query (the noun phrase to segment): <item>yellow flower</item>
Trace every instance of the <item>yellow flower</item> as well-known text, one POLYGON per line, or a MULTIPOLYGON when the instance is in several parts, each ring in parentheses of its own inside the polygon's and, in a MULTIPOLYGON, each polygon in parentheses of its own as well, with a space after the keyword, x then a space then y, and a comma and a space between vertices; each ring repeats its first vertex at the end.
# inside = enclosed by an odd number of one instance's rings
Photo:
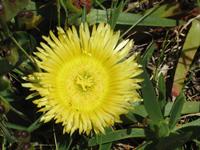
POLYGON ((109 25, 100 23, 97 28, 94 24, 91 35, 87 24, 81 24, 78 33, 74 26, 65 32, 62 28, 58 27, 58 38, 50 30, 50 37, 43 37, 46 42, 41 44, 42 48, 38 48, 38 52, 35 53, 35 59, 42 72, 36 72, 26 77, 27 83, 22 84, 24 87, 28 87, 32 91, 34 91, 33 96, 37 95, 37 97, 34 102, 43 114, 42 121, 47 122, 54 118, 57 123, 62 123, 64 128, 63 132, 72 133, 77 130, 81 133, 89 134, 91 131, 104 133, 104 128, 110 126, 114 125, 115 122, 120 122, 120 115, 128 112, 132 105, 132 103, 140 99, 140 98, 136 90, 141 87, 137 84, 142 81, 136 77, 142 72, 142 71, 136 61, 136 55, 128 56, 128 55, 133 45, 133 40, 125 40, 119 43, 119 32, 114 33, 109 25), (42 97, 39 99, 37 93, 42 97))

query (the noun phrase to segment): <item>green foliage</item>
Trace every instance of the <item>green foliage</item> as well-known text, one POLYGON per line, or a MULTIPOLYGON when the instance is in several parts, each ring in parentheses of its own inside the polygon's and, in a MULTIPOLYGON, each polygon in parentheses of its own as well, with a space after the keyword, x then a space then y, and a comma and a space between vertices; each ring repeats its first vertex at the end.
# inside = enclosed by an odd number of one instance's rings
POLYGON ((180 118, 182 109, 185 101, 185 97, 183 93, 181 92, 180 94, 176 99, 171 109, 170 113, 169 128, 172 129, 174 128, 179 118, 180 118))
POLYGON ((184 51, 190 51, 194 49, 196 50, 200 45, 200 40, 198 40, 199 38, 200 32, 200 28, 199 30, 200 26, 200 21, 196 19, 195 19, 192 21, 192 25, 187 35, 187 37, 184 43, 183 48, 184 51), (193 39, 198 39, 196 40, 193 39))
POLYGON ((99 150, 110 150, 111 149, 112 143, 110 142, 111 143, 101 144, 100 143, 99 150))
POLYGON ((150 80, 149 81, 149 77, 145 68, 143 68, 144 72, 143 71, 142 77, 144 80, 143 84, 142 85, 142 94, 143 96, 145 109, 146 109, 149 115, 149 116, 153 123, 158 123, 163 120, 163 118, 160 107, 158 101, 154 88, 150 80), (155 109, 152 109, 153 108, 155 109))
MULTIPOLYGON (((143 26, 158 26, 167 27, 176 26, 176 21, 171 19, 161 18, 152 16, 149 16, 142 20, 138 25, 143 26)), ((106 10, 92 9, 90 13, 87 16, 87 21, 91 24, 103 22, 107 22, 107 21, 110 16, 107 16, 111 14, 110 10, 106 10)), ((116 24, 123 25, 131 25, 138 21, 143 15, 137 14, 125 13, 121 12, 123 13, 120 13, 116 22, 116 24)))
POLYGON ((89 141, 89 146, 93 146, 99 144, 109 143, 110 142, 119 140, 129 138, 134 138, 143 137, 145 136, 144 132, 145 133, 144 129, 137 128, 133 128, 131 129, 126 129, 114 131, 108 133, 104 135, 104 134, 97 135, 91 139, 89 141))
POLYGON ((22 0, 18 1, 20 0, 12 1, 6 0, 2 0, 1 6, 2 4, 3 8, 1 16, 0 14, 0 19, 6 22, 7 21, 9 21, 17 15, 17 13, 24 9, 28 4, 31 1, 27 0, 22 0))
POLYGON ((17 48, 15 47, 11 44, 7 46, 2 46, 0 52, 2 55, 0 57, 0 69, 1 67, 0 74, 2 75, 12 70, 15 66, 19 60, 19 56, 17 48))
POLYGON ((117 1, 115 2, 116 1, 111 2, 113 3, 110 11, 110 20, 109 18, 108 22, 114 30, 114 27, 115 29, 116 24, 120 14, 121 14, 125 4, 124 1, 121 1, 118 5, 117 7, 117 1))
MULTIPOLYGON (((197 19, 194 19, 190 20, 191 23, 192 24, 188 32, 187 36, 183 45, 183 49, 181 54, 182 56, 179 60, 178 67, 177 65, 176 73, 174 78, 175 80, 174 84, 181 90, 182 87, 184 83, 184 79, 188 71, 189 71, 196 52, 200 45, 199 34, 200 36, 200 21, 197 20, 197 19), (195 39, 197 40, 194 40, 195 39)), ((184 25, 183 29, 187 27, 190 24, 186 23, 188 24, 184 25)))
POLYGON ((163 74, 161 73, 158 80, 158 88, 159 94, 157 95, 159 95, 158 99, 159 103, 162 113, 163 114, 164 114, 165 106, 167 102, 166 99, 167 98, 166 95, 166 89, 165 80, 163 74))
POLYGON ((0 91, 2 91, 8 89, 10 86, 10 80, 5 76, 0 76, 0 86, 1 84, 0 91))

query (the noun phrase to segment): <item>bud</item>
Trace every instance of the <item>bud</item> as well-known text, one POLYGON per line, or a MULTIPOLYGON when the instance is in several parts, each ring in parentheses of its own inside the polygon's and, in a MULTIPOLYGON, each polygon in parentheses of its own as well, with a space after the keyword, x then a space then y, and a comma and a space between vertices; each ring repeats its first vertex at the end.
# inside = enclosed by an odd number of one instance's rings
POLYGON ((86 11, 89 12, 91 8, 92 4, 92 1, 90 0, 80 0, 81 2, 81 6, 84 7, 85 6, 86 7, 86 11))
POLYGON ((30 143, 23 143, 22 146, 22 150, 31 150, 31 146, 32 147, 30 143))
POLYGON ((13 66, 17 63, 19 58, 18 49, 17 50, 16 46, 12 45, 9 46, 10 54, 10 55, 5 58, 8 60, 9 64, 13 65, 13 66))
POLYGON ((26 29, 30 29, 34 28, 39 25, 42 20, 42 16, 40 15, 36 15, 38 14, 31 12, 33 11, 23 11, 19 13, 18 14, 18 20, 19 24, 23 26, 24 26, 24 24, 26 29))
POLYGON ((10 80, 4 75, 2 76, 0 76, 0 92, 5 90, 9 88, 10 86, 10 80))
POLYGON ((21 136, 22 138, 26 138, 30 136, 30 134, 26 131, 21 131, 21 136))
POLYGON ((66 2, 66 6, 70 11, 74 13, 81 14, 82 10, 82 9, 85 5, 86 8, 86 11, 89 12, 91 8, 92 4, 92 0, 69 0, 67 1, 66 2))
POLYGON ((19 141, 24 142, 29 142, 31 137, 30 133, 26 131, 16 131, 15 134, 15 136, 19 141))
POLYGON ((8 46, 1 46, 0 49, 0 75, 3 75, 7 73, 13 69, 19 60, 18 48, 15 46, 13 45, 15 44, 11 44, 8 46))
POLYGON ((33 15, 32 18, 30 13, 29 15, 26 15, 27 20, 23 23, 25 23, 26 29, 31 29, 36 27, 40 24, 42 20, 42 16, 40 15, 36 15, 32 14, 33 15), (30 18, 28 18, 29 16, 30 18))
POLYGON ((8 101, 1 99, 0 100, 0 114, 7 114, 8 113, 10 109, 10 105, 8 101))
POLYGON ((4 11, 4 5, 3 7, 2 3, 0 3, 0 15, 2 15, 4 11))
POLYGON ((26 18, 32 18, 34 15, 32 11, 25 11, 24 14, 26 18))
POLYGON ((5 113, 5 109, 3 105, 0 104, 0 114, 4 114, 5 113))
POLYGON ((23 11, 20 12, 16 15, 21 18, 25 16, 25 12, 23 11))

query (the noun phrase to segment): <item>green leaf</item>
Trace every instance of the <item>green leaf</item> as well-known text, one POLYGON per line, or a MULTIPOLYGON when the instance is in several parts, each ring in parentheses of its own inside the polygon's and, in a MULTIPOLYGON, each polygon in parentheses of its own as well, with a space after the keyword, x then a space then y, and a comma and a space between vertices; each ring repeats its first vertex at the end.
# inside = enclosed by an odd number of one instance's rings
MULTIPOLYGON (((143 26, 155 26, 170 27, 175 26, 177 25, 176 21, 172 19, 168 19, 152 16, 150 15, 142 20, 138 25, 143 26)), ((108 22, 107 18, 110 17, 107 15, 110 15, 110 10, 104 11, 106 10, 93 9, 92 8, 90 12, 87 16, 87 20, 89 24, 93 24, 103 22, 107 23, 108 22)), ((124 25, 132 25, 140 19, 144 15, 128 13, 121 12, 119 16, 117 22, 117 24, 124 25)))
POLYGON ((0 15, 0 19, 4 21, 9 21, 17 15, 19 11, 20 12, 22 10, 28 5, 29 1, 30 0, 17 0, 13 2, 9 0, 2 0, 3 9, 3 13, 0 15))
POLYGON ((156 124, 160 122, 162 119, 163 121, 163 116, 161 112, 161 110, 159 104, 157 100, 157 97, 153 86, 151 80, 150 82, 149 76, 145 68, 143 66, 143 70, 144 72, 142 73, 142 77, 144 80, 142 84, 142 96, 144 101, 144 105, 147 112, 150 118, 154 124, 156 124))
POLYGON ((129 111, 129 113, 125 115, 127 119, 128 119, 133 122, 138 122, 138 115, 141 119, 141 116, 143 118, 147 116, 148 115, 145 109, 144 105, 140 104, 138 105, 134 105, 133 107, 134 109, 129 111))
POLYGON ((152 13, 152 16, 163 17, 172 17, 178 15, 180 15, 181 11, 181 8, 179 3, 175 2, 175 3, 164 4, 159 7, 156 11, 152 13))
POLYGON ((28 53, 30 53, 36 46, 36 41, 33 37, 33 36, 24 31, 17 31, 19 32, 14 32, 12 37, 12 33, 10 36, 9 42, 5 47, 1 42, 2 46, 0 46, 0 53, 6 53, 7 55, 3 57, 1 55, 0 58, 0 75, 5 74, 11 71, 18 66, 25 60, 26 60, 28 57, 31 61, 32 59, 28 53))
POLYGON ((165 80, 163 74, 161 73, 158 80, 158 89, 159 93, 158 102, 159 102, 162 113, 164 114, 164 111, 167 100, 166 102, 166 89, 165 80))
POLYGON ((86 10, 86 6, 84 6, 82 10, 82 16, 81 14, 82 17, 81 18, 82 22, 86 22, 86 14, 87 14, 86 10))
MULTIPOLYGON (((114 29, 117 22, 118 18, 121 13, 123 9, 125 4, 124 1, 121 1, 119 5, 117 6, 115 6, 115 7, 111 9, 110 14, 111 12, 110 16, 110 20, 108 21, 112 28, 114 29)), ((117 5, 117 2, 115 2, 116 4, 117 5)))
POLYGON ((41 118, 40 116, 37 120, 34 120, 36 121, 32 123, 27 129, 28 132, 32 132, 40 127, 42 127, 40 126, 44 123, 40 122, 41 118))
POLYGON ((186 123, 180 126, 178 126, 174 129, 176 129, 176 131, 187 127, 198 126, 200 126, 200 119, 197 119, 188 123, 186 123))
POLYGON ((152 56, 154 51, 156 48, 156 44, 153 42, 151 42, 148 46, 142 58, 141 63, 144 65, 142 66, 146 66, 152 56))
POLYGON ((66 14, 68 14, 68 11, 66 6, 67 4, 66 5, 66 0, 60 0, 60 3, 66 14))
POLYGON ((179 133, 175 132, 177 133, 173 133, 168 136, 169 137, 161 138, 158 143, 159 144, 155 144, 154 142, 153 146, 154 144, 154 149, 163 150, 169 150, 173 149, 173 150, 178 147, 182 145, 186 142, 189 141, 192 135, 192 133, 191 132, 187 132, 179 133))
POLYGON ((58 149, 59 150, 69 150, 67 149, 68 145, 64 144, 59 144, 58 149))
POLYGON ((163 120, 165 121, 161 121, 159 127, 159 133, 158 137, 164 137, 168 136, 170 132, 168 122, 167 120, 163 120))
POLYGON ((183 47, 183 51, 194 50, 196 50, 200 45, 200 37, 199 39, 200 31, 200 21, 196 19, 192 21, 192 25, 188 33, 185 41, 183 47))
POLYGON ((109 143, 101 144, 100 143, 99 150, 110 150, 112 145, 112 142, 109 143))
POLYGON ((31 53, 34 48, 35 50, 35 48, 37 44, 35 39, 32 35, 27 33, 28 32, 23 31, 19 31, 14 33, 14 38, 18 41, 19 45, 21 45, 26 51, 27 49, 27 52, 31 53))
POLYGON ((200 8, 200 0, 197 0, 197 4, 200 8))
POLYGON ((200 137, 200 119, 197 119, 197 120, 184 124, 180 126, 173 132, 167 137, 160 139, 156 146, 157 149, 167 150, 169 149, 173 149, 181 146, 187 142, 200 137))
MULTIPOLYGON (((194 101, 186 101, 183 106, 181 113, 182 115, 186 114, 190 114, 199 113, 200 111, 200 102, 194 101)), ((166 104, 165 111, 165 116, 169 116, 170 114, 171 109, 173 105, 173 102, 170 102, 166 104)))
POLYGON ((108 143, 119 140, 123 139, 132 138, 145 137, 145 133, 144 129, 138 128, 132 128, 130 129, 118 130, 105 134, 103 134, 97 135, 89 140, 89 146, 94 146, 100 144, 108 143))
POLYGON ((178 120, 181 115, 181 113, 184 103, 186 99, 182 91, 180 94, 176 99, 174 103, 170 112, 169 128, 172 129, 174 128, 178 120))
POLYGON ((8 122, 6 124, 7 128, 18 130, 20 130, 27 131, 27 127, 21 126, 20 125, 8 122))
POLYGON ((71 148, 73 140, 73 137, 68 134, 64 134, 66 135, 59 135, 58 140, 59 141, 58 146, 58 150, 69 150, 73 149, 71 148))
POLYGON ((3 136, 8 142, 13 143, 17 141, 17 139, 13 136, 13 132, 10 130, 9 129, 7 126, 6 122, 7 122, 6 118, 2 116, 0 116, 0 130, 1 136, 3 136))
POLYGON ((27 116, 23 113, 12 106, 9 107, 11 107, 11 111, 13 111, 15 113, 21 118, 25 120, 29 120, 27 116))
MULTIPOLYGON (((186 101, 183 106, 181 113, 182 115, 189 114, 199 113, 200 111, 200 102, 194 101, 186 101)), ((133 121, 136 121, 136 119, 134 119, 135 115, 138 115, 145 118, 148 115, 146 110, 145 109, 144 105, 141 104, 139 105, 134 106, 134 109, 127 114, 127 118, 133 121)), ((170 112, 174 103, 175 102, 169 102, 165 105, 165 109, 164 116, 169 116, 170 114, 170 112)))
MULTIPOLYGON (((134 122, 138 120, 135 119, 135 115, 136 115, 140 116, 144 118, 148 116, 148 114, 144 106, 144 105, 141 104, 139 105, 134 106, 134 109, 127 114, 126 117, 130 120, 134 122)), ((196 113, 200 112, 200 102, 192 101, 186 101, 183 106, 183 108, 181 112, 182 116, 183 115, 185 114, 196 113)), ((165 106, 164 116, 169 116, 170 114, 170 110, 171 110, 174 103, 172 102, 168 102, 165 106)))
POLYGON ((184 43, 182 53, 178 63, 174 79, 175 79, 174 85, 172 86, 176 87, 177 91, 180 91, 184 84, 184 82, 186 75, 189 70, 194 59, 195 54, 200 46, 200 37, 199 39, 200 31, 200 21, 195 19, 195 20, 192 21, 192 25, 190 28, 184 43))
POLYGON ((150 137, 154 140, 156 140, 160 138, 168 136, 170 132, 168 124, 168 121, 167 120, 163 120, 158 123, 156 125, 155 123, 151 121, 150 120, 148 124, 149 126, 150 132, 148 136, 146 137, 150 137))
POLYGON ((33 36, 24 31, 17 31, 19 32, 15 32, 11 38, 12 41, 16 48, 18 48, 19 54, 20 55, 19 60, 17 64, 18 65, 19 65, 23 62, 28 59, 33 63, 36 69, 38 69, 38 67, 36 63, 32 58, 30 54, 31 53, 34 48, 35 50, 36 45, 37 45, 36 41, 33 36))

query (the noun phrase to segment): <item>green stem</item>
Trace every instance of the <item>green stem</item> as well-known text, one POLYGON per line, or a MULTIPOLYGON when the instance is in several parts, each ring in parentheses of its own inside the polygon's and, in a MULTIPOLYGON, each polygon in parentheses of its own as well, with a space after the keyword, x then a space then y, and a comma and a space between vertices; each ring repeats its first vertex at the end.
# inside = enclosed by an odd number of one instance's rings
POLYGON ((71 146, 72 142, 72 137, 71 137, 68 145, 66 150, 69 150, 71 146))
POLYGON ((53 133, 55 145, 56 146, 56 150, 60 150, 59 149, 56 136, 55 131, 54 125, 53 127, 53 133))
POLYGON ((158 4, 157 6, 153 8, 143 16, 137 21, 126 31, 120 36, 120 40, 122 38, 130 31, 137 25, 141 22, 147 17, 155 11, 159 6, 158 4))
POLYGON ((13 36, 14 35, 9 34, 9 36, 11 39, 16 45, 24 54, 34 65, 37 71, 41 72, 41 70, 38 66, 36 62, 25 50, 17 41, 13 36))
POLYGON ((60 8, 61 10, 60 4, 60 0, 57 0, 57 17, 58 21, 58 25, 59 27, 61 23, 60 14, 60 8))
POLYGON ((100 6, 99 7, 103 9, 103 10, 107 10, 106 9, 98 0, 95 0, 96 4, 100 6))
POLYGON ((86 8, 86 7, 85 4, 82 10, 82 22, 85 23, 86 21, 86 13, 87 15, 86 8))
POLYGON ((33 59, 29 56, 29 55, 21 46, 17 41, 12 35, 9 35, 11 39, 16 45, 26 56, 30 61, 34 63, 33 59))
POLYGON ((34 123, 29 126, 27 130, 28 132, 32 132, 40 127, 42 124, 40 121, 42 116, 40 116, 34 123))
POLYGON ((9 29, 7 24, 5 23, 7 22, 5 22, 1 20, 0 19, 0 24, 1 24, 4 30, 4 32, 10 39, 11 37, 11 39, 15 44, 24 54, 34 65, 37 71, 41 72, 41 71, 36 62, 33 58, 29 56, 29 55, 24 49, 17 41, 11 33, 9 29))
POLYGON ((7 122, 6 123, 7 128, 12 129, 18 130, 22 130, 27 131, 27 128, 23 126, 18 125, 7 122))

